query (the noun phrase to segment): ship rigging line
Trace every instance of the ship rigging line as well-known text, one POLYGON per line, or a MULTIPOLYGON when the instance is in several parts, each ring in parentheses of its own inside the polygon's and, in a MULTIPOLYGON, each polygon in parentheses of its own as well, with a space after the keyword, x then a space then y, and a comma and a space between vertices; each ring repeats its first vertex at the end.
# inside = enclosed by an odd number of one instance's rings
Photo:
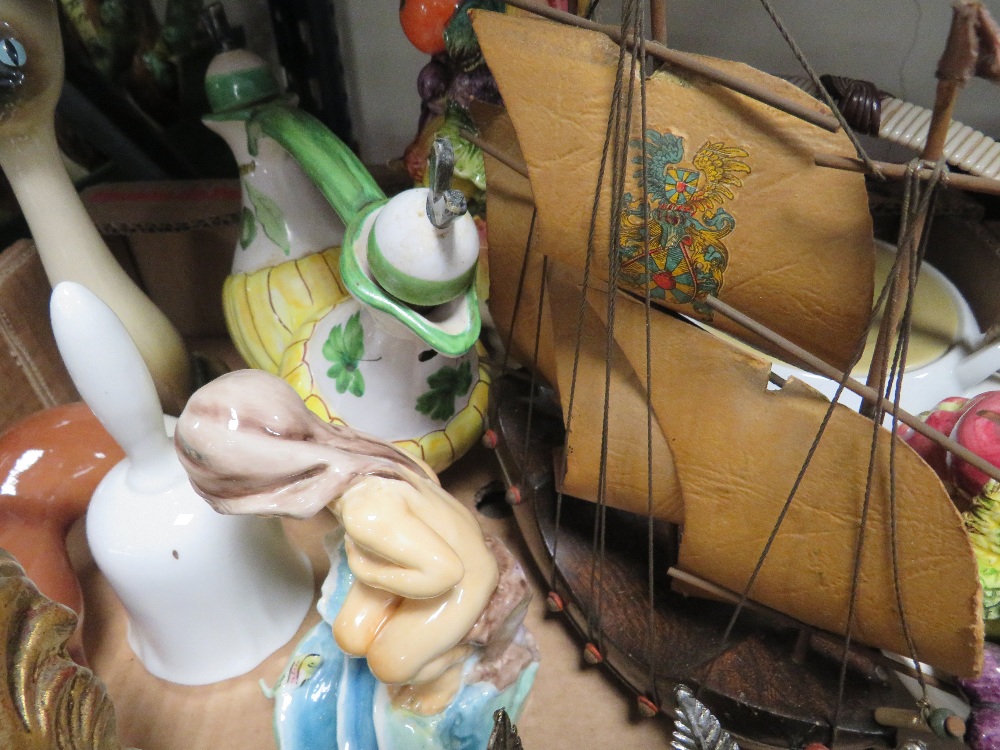
POLYGON ((771 4, 768 0, 759 0, 777 29, 804 70, 812 83, 817 88, 820 97, 830 109, 854 147, 859 158, 863 161, 868 172, 880 179, 884 179, 878 166, 869 156, 854 131, 848 123, 810 63, 771 4))
MULTIPOLYGON (((607 260, 609 265, 609 290, 617 289, 621 264, 617 250, 620 238, 621 223, 614 220, 622 203, 628 160, 628 149, 631 132, 636 73, 639 63, 641 45, 631 45, 630 50, 627 91, 623 91, 625 74, 626 45, 621 44, 608 124, 611 149, 611 170, 609 239, 607 260)), ((612 362, 615 344, 614 333, 616 306, 614 292, 607 296, 607 327, 605 341, 605 382, 598 484, 598 522, 595 526, 592 545, 597 563, 591 569, 591 600, 597 602, 587 621, 590 638, 602 651, 603 630, 600 625, 604 586, 597 584, 599 573, 603 572, 605 561, 606 518, 607 504, 607 476, 612 362)), ((623 5, 621 29, 623 39, 629 34, 634 37, 641 36, 644 20, 644 4, 638 0, 627 0, 623 5)), ((609 155, 606 149, 601 159, 606 161, 609 155)), ((597 191, 599 197, 602 186, 599 181, 597 191)))
MULTIPOLYGON (((646 53, 655 58, 747 96, 830 132, 835 132, 842 126, 836 116, 820 112, 793 99, 775 93, 770 89, 753 83, 708 65, 696 56, 673 49, 653 41, 643 40, 646 53)), ((637 47, 641 33, 627 36, 616 27, 598 23, 555 9, 538 0, 507 0, 507 4, 563 24, 603 33, 620 46, 637 47)))

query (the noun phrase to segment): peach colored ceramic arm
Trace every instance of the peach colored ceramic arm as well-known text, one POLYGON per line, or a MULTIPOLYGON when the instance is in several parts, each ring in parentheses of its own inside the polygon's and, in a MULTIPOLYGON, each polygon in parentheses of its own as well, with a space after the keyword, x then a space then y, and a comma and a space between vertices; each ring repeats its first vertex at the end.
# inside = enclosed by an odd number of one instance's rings
POLYGON ((454 550, 434 529, 413 513, 405 497, 389 488, 380 487, 376 492, 356 492, 339 502, 338 515, 345 529, 349 566, 358 579, 371 586, 402 596, 420 598, 438 596, 459 583, 464 575, 464 566, 454 550))
POLYGON ((346 596, 337 617, 335 631, 338 644, 345 653, 361 656, 367 653, 379 630, 400 604, 401 597, 370 586, 360 581, 355 581, 346 596))
MULTIPOLYGON (((350 540, 353 526, 364 534, 368 550, 382 557, 397 556, 402 541, 421 574, 413 577, 406 571, 392 571, 393 591, 403 597, 397 608, 386 617, 365 653, 372 671, 381 681, 389 683, 422 682, 436 678, 454 662, 440 657, 453 649, 472 628, 496 587, 498 576, 497 562, 487 547, 480 528, 467 509, 436 485, 412 476, 409 481, 367 476, 331 506, 334 513, 344 520, 345 532, 350 540), (454 571, 433 556, 439 550, 417 543, 430 532, 460 561, 459 579, 449 584, 454 571), (374 525, 358 528, 355 516, 378 520, 374 525), (437 589, 438 595, 427 595, 430 589, 437 589)), ((342 610, 334 626, 334 636, 341 642, 341 628, 351 623, 355 612, 342 610)), ((361 581, 385 589, 385 582, 375 578, 361 581)), ((360 579, 368 570, 356 570, 349 555, 352 570, 360 579)))

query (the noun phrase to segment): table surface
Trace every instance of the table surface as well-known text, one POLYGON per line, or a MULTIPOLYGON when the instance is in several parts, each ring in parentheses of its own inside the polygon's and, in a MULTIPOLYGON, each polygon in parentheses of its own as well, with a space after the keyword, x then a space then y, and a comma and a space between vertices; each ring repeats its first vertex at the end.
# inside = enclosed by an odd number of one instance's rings
MULTIPOLYGON (((106 683, 116 708, 120 738, 125 746, 149 750, 270 750, 275 747, 271 726, 272 704, 262 693, 257 681, 275 684, 295 643, 319 618, 313 609, 295 638, 246 675, 208 686, 186 687, 166 682, 148 674, 126 644, 126 617, 120 604, 87 552, 77 528, 77 564, 86 598, 84 640, 92 668, 106 683)), ((524 565, 535 592, 525 621, 537 640, 542 657, 533 692, 518 726, 525 750, 560 748, 667 748, 673 724, 663 715, 651 720, 639 718, 629 692, 600 668, 583 665, 580 644, 562 619, 546 615, 541 579, 532 565, 513 518, 491 519, 473 510, 487 532, 502 538, 524 565)), ((474 510, 474 493, 500 474, 493 455, 479 446, 442 476, 444 484, 456 497, 474 510)), ((325 512, 308 521, 285 521, 288 535, 308 553, 316 574, 317 591, 328 565, 320 540, 336 524, 331 514, 325 512)))

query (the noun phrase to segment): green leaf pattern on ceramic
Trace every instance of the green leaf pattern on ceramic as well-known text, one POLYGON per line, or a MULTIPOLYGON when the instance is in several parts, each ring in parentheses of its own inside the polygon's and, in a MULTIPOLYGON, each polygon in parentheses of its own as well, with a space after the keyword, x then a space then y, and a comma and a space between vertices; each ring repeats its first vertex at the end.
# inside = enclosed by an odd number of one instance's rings
POLYGON ((281 207, 271 198, 251 185, 249 181, 243 179, 243 185, 247 195, 255 210, 256 217, 264 231, 265 235, 276 245, 281 248, 286 256, 290 256, 290 243, 285 218, 281 207))
POLYGON ((252 243, 256 236, 256 220, 254 214, 248 208, 243 207, 241 214, 241 233, 239 243, 241 248, 246 249, 252 243))
POLYGON ((426 380, 431 389, 418 397, 415 408, 418 412, 436 420, 448 420, 455 414, 455 399, 466 394, 469 390, 472 384, 471 366, 469 360, 456 367, 444 367, 430 375, 426 380))
POLYGON ((323 357, 332 363, 326 374, 330 379, 334 380, 337 392, 341 394, 348 392, 357 397, 363 397, 365 390, 365 383, 359 365, 364 355, 364 332, 360 322, 360 312, 355 312, 344 325, 339 325, 332 328, 322 348, 323 357))

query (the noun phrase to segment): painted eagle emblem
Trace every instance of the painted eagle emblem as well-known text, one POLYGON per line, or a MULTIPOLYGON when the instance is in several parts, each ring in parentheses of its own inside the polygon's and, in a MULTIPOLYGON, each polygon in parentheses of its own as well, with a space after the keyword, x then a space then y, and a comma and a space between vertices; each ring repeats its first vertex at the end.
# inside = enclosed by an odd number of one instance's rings
POLYGON ((724 202, 733 200, 751 170, 746 160, 750 156, 745 149, 709 139, 694 155, 689 166, 680 164, 684 157, 684 139, 672 134, 647 129, 644 141, 632 140, 630 147, 634 154, 632 162, 639 166, 633 176, 641 183, 645 171, 647 183, 646 202, 629 192, 623 195, 618 246, 623 282, 641 292, 648 288, 651 298, 674 304, 689 305, 697 312, 709 318, 711 310, 701 302, 708 295, 719 295, 730 255, 722 240, 735 229, 736 219, 721 206, 724 202), (644 223, 647 216, 649 249, 646 254, 644 223))

